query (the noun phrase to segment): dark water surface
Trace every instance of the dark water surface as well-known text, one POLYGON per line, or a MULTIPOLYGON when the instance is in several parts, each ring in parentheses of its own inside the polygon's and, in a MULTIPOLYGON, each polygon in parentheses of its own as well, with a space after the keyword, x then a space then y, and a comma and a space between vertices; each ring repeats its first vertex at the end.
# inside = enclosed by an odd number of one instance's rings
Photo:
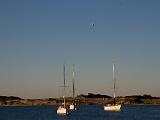
POLYGON ((16 106, 4 107, 0 107, 0 120, 160 120, 160 106, 158 105, 130 105, 122 106, 122 111, 120 112, 109 112, 103 111, 103 106, 99 105, 80 105, 78 110, 73 112, 70 112, 70 115, 65 117, 63 116, 58 116, 56 113, 57 106, 29 106, 23 107, 25 106, 20 106, 14 107, 16 106))

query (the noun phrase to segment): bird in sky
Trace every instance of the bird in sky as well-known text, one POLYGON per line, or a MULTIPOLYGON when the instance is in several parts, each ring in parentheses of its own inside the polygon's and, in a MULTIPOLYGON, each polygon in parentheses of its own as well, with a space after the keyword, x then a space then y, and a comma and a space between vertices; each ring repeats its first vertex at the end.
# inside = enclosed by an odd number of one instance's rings
POLYGON ((92 27, 96 26, 94 25, 96 24, 92 23, 92 27))

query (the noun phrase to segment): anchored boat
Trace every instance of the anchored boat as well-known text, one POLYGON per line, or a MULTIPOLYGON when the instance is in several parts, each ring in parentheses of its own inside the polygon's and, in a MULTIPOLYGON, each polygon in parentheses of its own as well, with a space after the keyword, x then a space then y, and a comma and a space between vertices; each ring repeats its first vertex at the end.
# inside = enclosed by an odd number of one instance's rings
POLYGON ((72 73, 73 77, 73 80, 72 78, 73 87, 72 85, 73 89, 72 87, 73 93, 73 97, 72 95, 73 100, 69 107, 70 110, 76 110, 77 105, 76 107, 75 96, 75 69, 74 71, 75 68, 73 64, 73 75, 72 73))
POLYGON ((68 110, 66 106, 65 92, 65 86, 66 88, 65 83, 65 65, 64 63, 63 68, 64 72, 63 70, 64 74, 64 87, 63 85, 64 89, 64 92, 63 101, 62 105, 58 107, 57 112, 57 114, 62 115, 68 115, 68 110))
POLYGON ((115 79, 116 81, 115 76, 115 65, 114 63, 112 67, 113 71, 113 79, 114 83, 113 81, 114 85, 113 83, 114 92, 113 96, 114 100, 113 104, 108 104, 104 106, 104 110, 107 111, 121 111, 121 104, 116 104, 116 98, 115 87, 116 89, 115 83, 115 79))

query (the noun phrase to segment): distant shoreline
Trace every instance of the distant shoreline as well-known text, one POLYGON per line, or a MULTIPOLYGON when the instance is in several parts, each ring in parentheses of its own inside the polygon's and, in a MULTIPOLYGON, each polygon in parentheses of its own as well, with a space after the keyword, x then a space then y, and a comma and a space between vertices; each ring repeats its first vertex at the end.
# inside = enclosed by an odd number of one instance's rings
MULTIPOLYGON (((10 96, 11 97, 4 96, 0 96, 0 106, 39 106, 58 105, 62 104, 63 99, 61 98, 55 98, 37 99, 23 99, 18 97, 10 96)), ((160 98, 156 97, 146 96, 128 96, 126 97, 118 97, 116 98, 116 102, 123 105, 160 105, 160 98)), ((105 99, 103 94, 102 98, 100 95, 97 96, 94 94, 93 93, 91 97, 90 93, 89 95, 80 95, 76 97, 76 100, 78 104, 85 104, 89 105, 102 104, 107 104, 112 102, 113 98, 108 96, 105 99)), ((66 98, 66 101, 68 104, 72 102, 74 100, 71 98, 66 98)))

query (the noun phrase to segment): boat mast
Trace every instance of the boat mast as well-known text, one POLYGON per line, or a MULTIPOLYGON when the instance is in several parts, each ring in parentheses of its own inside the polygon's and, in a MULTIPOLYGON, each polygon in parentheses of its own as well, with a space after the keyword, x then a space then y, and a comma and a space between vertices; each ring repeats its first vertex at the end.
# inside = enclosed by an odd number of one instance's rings
POLYGON ((63 69, 64 81, 64 97, 63 95, 64 101, 64 109, 65 107, 65 86, 66 88, 65 83, 65 64, 63 65, 63 69))
POLYGON ((113 64, 113 79, 114 85, 113 83, 114 93, 113 95, 114 99, 114 105, 115 103, 115 96, 116 98, 115 89, 115 64, 113 64))
POLYGON ((75 74, 75 65, 73 63, 73 80, 72 78, 73 85, 73 89, 72 87, 73 91, 73 100, 75 97, 75 85, 74 87, 75 79, 74 81, 75 74))

